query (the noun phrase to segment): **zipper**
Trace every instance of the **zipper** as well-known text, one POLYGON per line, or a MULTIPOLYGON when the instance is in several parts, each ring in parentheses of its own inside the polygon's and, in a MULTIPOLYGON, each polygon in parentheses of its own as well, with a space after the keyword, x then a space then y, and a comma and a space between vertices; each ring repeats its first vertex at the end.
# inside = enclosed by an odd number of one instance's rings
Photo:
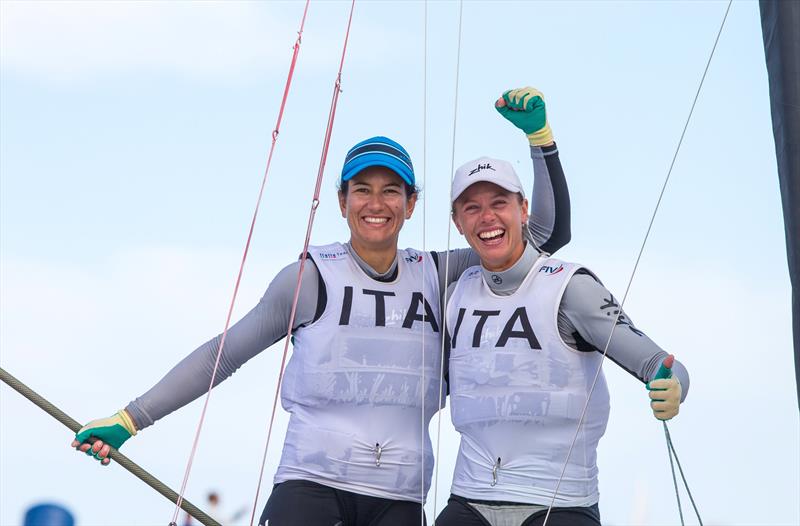
POLYGON ((492 480, 491 485, 492 487, 496 486, 498 479, 498 471, 500 467, 501 462, 501 458, 499 457, 498 457, 492 469, 492 480))

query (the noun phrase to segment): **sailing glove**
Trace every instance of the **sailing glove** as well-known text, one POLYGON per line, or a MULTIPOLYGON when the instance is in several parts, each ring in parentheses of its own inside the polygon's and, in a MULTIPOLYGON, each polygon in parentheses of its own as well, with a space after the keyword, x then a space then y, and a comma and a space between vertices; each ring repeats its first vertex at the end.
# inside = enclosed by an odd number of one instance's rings
POLYGON ((499 113, 527 135, 529 142, 532 146, 544 146, 553 142, 553 135, 547 120, 544 98, 541 92, 531 87, 527 87, 505 91, 495 105, 495 107, 499 113))
MULTIPOLYGON (((92 437, 96 438, 104 443, 117 449, 127 440, 132 436, 136 435, 137 431, 133 421, 125 410, 120 410, 115 414, 107 418, 98 419, 90 422, 80 429, 76 435, 73 445, 77 443, 79 448, 92 437)), ((92 447, 85 450, 85 454, 93 456, 104 464, 108 464, 109 460, 106 459, 108 452, 108 448, 102 447, 102 449, 96 442, 92 447)))
POLYGON ((682 389, 681 384, 675 376, 667 378, 656 379, 648 383, 647 387, 651 401, 651 407, 656 418, 660 420, 668 420, 676 416, 679 411, 682 389))

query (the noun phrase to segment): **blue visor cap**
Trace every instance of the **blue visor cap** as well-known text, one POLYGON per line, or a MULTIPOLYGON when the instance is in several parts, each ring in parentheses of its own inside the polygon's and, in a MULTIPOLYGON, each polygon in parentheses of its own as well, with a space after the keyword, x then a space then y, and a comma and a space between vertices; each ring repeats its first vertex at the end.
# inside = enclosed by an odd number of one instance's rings
POLYGON ((349 150, 346 156, 341 175, 341 181, 348 181, 365 169, 374 166, 381 166, 391 169, 409 185, 414 186, 415 182, 413 167, 409 154, 400 144, 386 137, 376 136, 358 143, 349 150))

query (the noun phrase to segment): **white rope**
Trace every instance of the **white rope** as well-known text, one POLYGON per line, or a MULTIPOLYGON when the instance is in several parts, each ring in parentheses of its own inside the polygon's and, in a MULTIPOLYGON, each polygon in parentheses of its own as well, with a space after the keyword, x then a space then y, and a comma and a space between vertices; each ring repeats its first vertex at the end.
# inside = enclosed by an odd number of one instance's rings
POLYGON ((658 211, 684 138, 708 71, 733 1, 729 0, 727 7, 696 92, 666 176, 639 251, 622 299, 614 319, 608 339, 603 350, 600 366, 598 368, 591 386, 579 420, 577 428, 569 449, 559 478, 546 514, 543 526, 546 526, 562 481, 572 452, 584 420, 590 399, 599 377, 609 346, 629 292, 658 211))
MULTIPOLYGON (((459 7, 457 51, 455 85, 453 125, 450 170, 451 178, 450 183, 451 190, 453 180, 457 122, 461 44, 463 9, 463 0, 459 0, 459 7)), ((442 321, 441 334, 442 338, 440 358, 439 397, 438 408, 442 407, 442 393, 444 370, 446 317, 448 299, 446 289, 442 294, 442 321)), ((441 434, 441 408, 437 415, 437 426, 436 449, 434 469, 434 492, 433 525, 435 526, 435 520, 437 508, 440 438, 441 434)), ((447 279, 449 275, 450 243, 452 226, 450 219, 452 196, 451 197, 446 208, 448 212, 447 222, 448 226, 445 262, 445 289, 447 286, 447 279)))
MULTIPOLYGON (((423 196, 422 203, 422 250, 423 254, 422 265, 422 285, 421 289, 423 300, 422 343, 422 356, 421 365, 422 371, 420 387, 421 395, 421 426, 420 433, 421 471, 420 526, 425 526, 425 519, 424 506, 426 493, 425 484, 425 439, 428 432, 426 424, 425 402, 427 393, 427 385, 425 379, 425 369, 427 365, 425 349, 425 336, 427 316, 426 299, 425 295, 427 270, 426 265, 427 254, 426 243, 426 201, 423 196)), ((423 47, 423 110, 422 121, 423 135, 422 172, 423 190, 426 186, 427 176, 426 166, 427 126, 427 13, 428 3, 424 0, 423 47)))

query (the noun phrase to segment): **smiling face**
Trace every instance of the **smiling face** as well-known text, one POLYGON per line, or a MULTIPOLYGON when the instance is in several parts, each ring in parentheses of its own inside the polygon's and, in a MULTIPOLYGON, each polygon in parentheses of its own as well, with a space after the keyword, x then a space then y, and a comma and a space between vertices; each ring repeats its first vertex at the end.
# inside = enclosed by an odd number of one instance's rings
POLYGON ((358 253, 363 257, 370 252, 396 251, 399 234, 405 220, 411 217, 416 201, 416 194, 407 196, 404 182, 394 171, 381 166, 374 166, 364 170, 347 182, 346 194, 339 191, 339 202, 342 216, 347 219, 351 234, 351 243, 358 253))
POLYGON ((458 198, 453 205, 453 220, 460 233, 465 236, 468 243, 479 256, 484 267, 488 270, 497 272, 508 269, 523 255, 524 243, 522 232, 522 225, 528 222, 528 202, 516 193, 512 193, 492 183, 486 182, 478 182, 468 187, 458 198))

